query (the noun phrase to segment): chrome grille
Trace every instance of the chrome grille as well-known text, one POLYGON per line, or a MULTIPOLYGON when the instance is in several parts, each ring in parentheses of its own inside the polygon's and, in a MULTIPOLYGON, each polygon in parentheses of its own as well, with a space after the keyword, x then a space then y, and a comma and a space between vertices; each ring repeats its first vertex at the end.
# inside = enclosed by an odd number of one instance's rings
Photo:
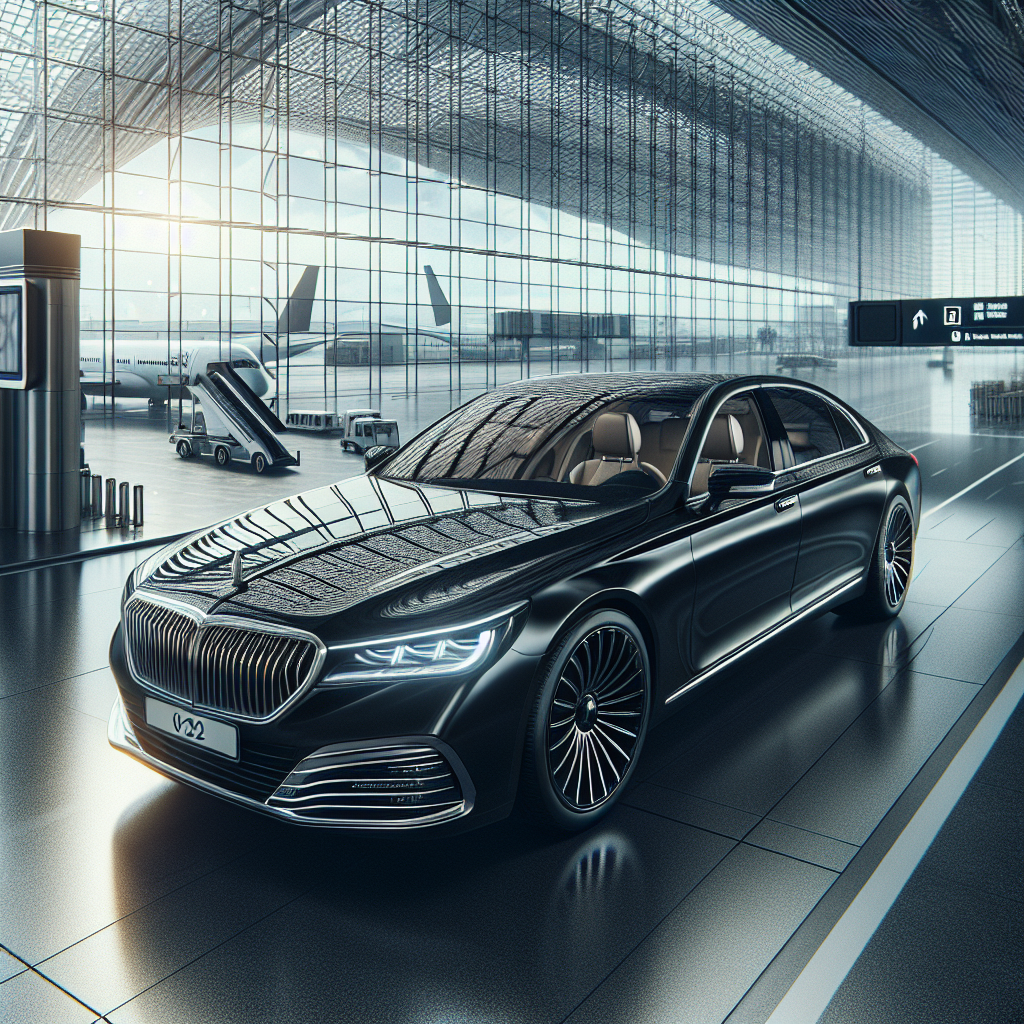
POLYGON ((199 629, 198 623, 193 617, 170 608, 141 601, 133 601, 126 606, 123 618, 126 644, 133 670, 140 679, 186 700, 191 700, 190 666, 190 652, 199 629))
POLYGON ((431 824, 461 815, 467 808, 459 780, 445 757, 431 746, 396 746, 369 750, 321 752, 308 756, 296 766, 267 802, 268 806, 284 810, 305 820, 372 827, 398 827, 431 824))
POLYGON ((194 703, 198 706, 221 710, 249 718, 264 718, 285 704, 302 685, 315 661, 316 648, 312 642, 301 638, 218 625, 208 625, 201 631, 194 663, 194 703))
POLYGON ((260 628, 213 617, 204 620, 200 613, 168 606, 138 595, 126 604, 123 619, 126 649, 132 671, 140 681, 195 706, 238 717, 257 720, 272 717, 300 691, 318 669, 324 649, 311 635, 269 627, 260 628))

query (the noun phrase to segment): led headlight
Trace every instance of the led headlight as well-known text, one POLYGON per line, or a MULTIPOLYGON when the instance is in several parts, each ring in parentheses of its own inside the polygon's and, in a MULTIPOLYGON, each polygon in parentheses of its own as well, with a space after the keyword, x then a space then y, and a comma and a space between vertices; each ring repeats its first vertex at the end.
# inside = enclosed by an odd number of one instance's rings
POLYGON ((365 681, 462 675, 482 666, 501 642, 513 622, 518 607, 485 619, 455 627, 361 643, 330 645, 329 654, 333 661, 332 669, 322 682, 329 685, 365 681))

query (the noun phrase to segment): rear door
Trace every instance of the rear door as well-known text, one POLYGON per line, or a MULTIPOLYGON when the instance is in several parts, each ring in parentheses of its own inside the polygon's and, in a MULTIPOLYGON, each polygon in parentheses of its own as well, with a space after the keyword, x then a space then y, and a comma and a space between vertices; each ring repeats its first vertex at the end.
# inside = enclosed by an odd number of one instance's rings
POLYGON ((797 612, 859 577, 867 566, 877 536, 886 490, 882 472, 870 472, 878 464, 870 461, 871 447, 864 432, 837 406, 807 388, 782 386, 764 388, 760 394, 771 402, 789 439, 788 466, 777 479, 777 489, 797 492, 801 507, 801 538, 792 595, 792 610, 797 612))

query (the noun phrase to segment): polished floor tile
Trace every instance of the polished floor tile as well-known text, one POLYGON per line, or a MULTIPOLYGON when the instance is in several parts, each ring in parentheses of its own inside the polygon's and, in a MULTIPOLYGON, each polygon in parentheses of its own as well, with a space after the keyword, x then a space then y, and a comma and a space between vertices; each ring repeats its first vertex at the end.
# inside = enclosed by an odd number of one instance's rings
POLYGON ((835 873, 742 843, 719 865, 568 1019, 573 1024, 588 1022, 719 1024, 727 1015, 836 878, 835 873))
POLYGON ((946 610, 930 628, 927 635, 915 641, 911 651, 911 664, 915 671, 935 674, 979 684, 986 681, 1024 631, 1024 609, 1012 609, 1019 614, 998 614, 953 606, 946 610))
POLYGON ((198 876, 35 966, 39 972, 105 1014, 296 898, 304 889, 303 871, 294 871, 294 864, 274 851, 248 852, 203 875, 198 876))
POLYGON ((313 858, 314 887, 295 901, 109 1015, 114 1023, 251 1019, 256 1007, 263 1020, 286 1021, 444 1020, 561 1021, 706 876, 734 845, 731 841, 624 806, 588 835, 558 841, 525 838, 507 824, 458 842, 398 844, 328 841, 313 858))
POLYGON ((834 658, 821 654, 808 654, 802 660, 779 669, 774 689, 740 714, 723 733, 712 736, 651 778, 651 782, 712 802, 728 805, 761 817, 769 812, 887 686, 891 674, 885 666, 834 658))
POLYGON ((772 819, 858 846, 864 842, 979 690, 970 683, 907 671, 890 683, 770 812, 772 819))
POLYGON ((92 1024, 99 1018, 96 1013, 32 971, 26 971, 0 984, 0 1020, 14 1024, 26 1024, 39 1021, 48 1024, 92 1024))

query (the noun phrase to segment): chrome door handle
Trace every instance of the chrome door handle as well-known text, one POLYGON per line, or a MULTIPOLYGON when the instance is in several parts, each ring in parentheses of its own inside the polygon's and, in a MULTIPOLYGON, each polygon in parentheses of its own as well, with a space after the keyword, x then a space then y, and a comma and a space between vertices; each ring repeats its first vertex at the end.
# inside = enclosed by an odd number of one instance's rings
POLYGON ((775 502, 775 508, 777 512, 783 512, 791 508, 795 505, 797 500, 795 496, 791 496, 779 500, 775 502))

